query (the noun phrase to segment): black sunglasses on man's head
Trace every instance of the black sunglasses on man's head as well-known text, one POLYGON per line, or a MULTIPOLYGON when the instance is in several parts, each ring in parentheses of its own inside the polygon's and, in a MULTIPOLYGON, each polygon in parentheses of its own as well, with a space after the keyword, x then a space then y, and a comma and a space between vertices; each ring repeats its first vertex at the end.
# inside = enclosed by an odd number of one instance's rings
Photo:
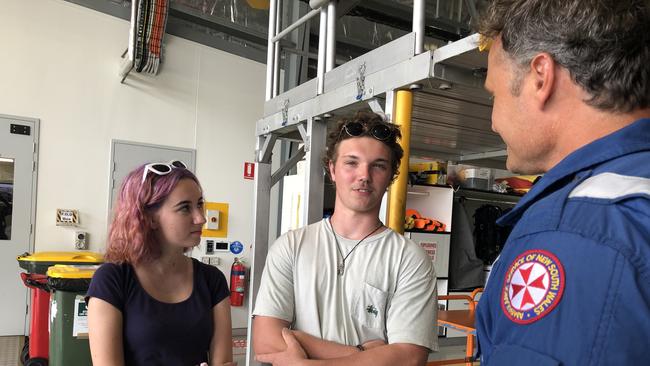
POLYGON ((359 122, 352 121, 354 122, 349 122, 344 125, 342 131, 345 131, 349 136, 356 137, 362 136, 365 133, 370 136, 378 140, 382 141, 386 141, 394 137, 394 133, 387 125, 383 124, 375 124, 368 130, 367 126, 359 122))

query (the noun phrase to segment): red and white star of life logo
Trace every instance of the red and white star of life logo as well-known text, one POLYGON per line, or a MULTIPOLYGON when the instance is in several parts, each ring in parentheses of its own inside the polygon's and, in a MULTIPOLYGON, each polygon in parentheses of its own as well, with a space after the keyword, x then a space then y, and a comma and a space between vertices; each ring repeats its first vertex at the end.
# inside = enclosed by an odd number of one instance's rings
POLYGON ((530 250, 517 257, 510 266, 507 272, 502 292, 501 303, 503 311, 512 321, 522 324, 527 324, 538 320, 549 313, 559 302, 564 288, 564 273, 562 265, 554 255, 544 250, 530 250))
POLYGON ((549 273, 540 263, 531 262, 520 266, 515 272, 509 287, 509 296, 514 307, 518 310, 523 311, 527 310, 541 302, 548 289, 549 283, 549 273))

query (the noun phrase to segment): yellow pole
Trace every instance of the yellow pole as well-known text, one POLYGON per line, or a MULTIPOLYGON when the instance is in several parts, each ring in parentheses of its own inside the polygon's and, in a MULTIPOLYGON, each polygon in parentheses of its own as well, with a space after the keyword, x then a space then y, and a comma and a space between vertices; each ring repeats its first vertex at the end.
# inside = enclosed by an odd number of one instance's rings
POLYGON ((408 182, 408 174, 410 149, 411 121, 413 97, 413 92, 409 90, 400 90, 395 93, 394 123, 400 126, 402 137, 400 143, 404 151, 400 166, 400 173, 390 187, 388 199, 388 226, 395 231, 402 234, 404 233, 404 227, 406 199, 406 193, 408 182))

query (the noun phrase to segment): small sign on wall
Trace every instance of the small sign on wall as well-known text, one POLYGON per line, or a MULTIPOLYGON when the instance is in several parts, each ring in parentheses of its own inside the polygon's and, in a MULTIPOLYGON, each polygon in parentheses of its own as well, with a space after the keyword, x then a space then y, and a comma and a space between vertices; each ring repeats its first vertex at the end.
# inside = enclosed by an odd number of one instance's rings
POLYGON ((245 162, 244 165, 244 179, 253 180, 255 175, 255 164, 251 162, 245 162))
POLYGON ((238 255, 240 252, 241 254, 244 248, 242 243, 238 241, 234 241, 230 244, 229 249, 232 254, 238 255))
POLYGON ((436 242, 420 242, 420 246, 424 249, 431 259, 434 262, 436 258, 437 244, 436 242))
POLYGON ((79 223, 79 215, 78 210, 72 209, 57 209, 56 216, 56 226, 77 226, 79 223))

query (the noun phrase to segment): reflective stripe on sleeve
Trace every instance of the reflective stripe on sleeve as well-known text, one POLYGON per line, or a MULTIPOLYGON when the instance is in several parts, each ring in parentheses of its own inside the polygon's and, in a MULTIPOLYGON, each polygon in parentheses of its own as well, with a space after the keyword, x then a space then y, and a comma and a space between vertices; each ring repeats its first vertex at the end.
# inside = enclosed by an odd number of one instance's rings
POLYGON ((615 199, 628 196, 637 195, 646 195, 650 196, 650 179, 641 177, 629 176, 612 173, 601 173, 587 179, 580 184, 569 194, 569 198, 584 197, 602 199, 615 199))

